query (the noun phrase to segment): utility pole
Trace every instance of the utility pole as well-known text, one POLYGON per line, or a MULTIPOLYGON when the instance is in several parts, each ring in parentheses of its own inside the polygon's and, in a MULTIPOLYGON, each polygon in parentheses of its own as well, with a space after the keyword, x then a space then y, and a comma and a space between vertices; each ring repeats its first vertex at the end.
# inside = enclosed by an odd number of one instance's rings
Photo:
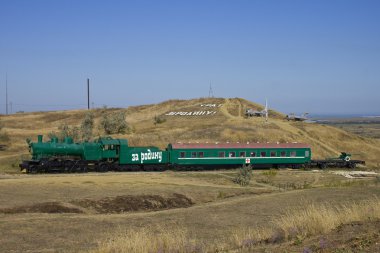
POLYGON ((89 82, 89 78, 87 78, 87 96, 88 100, 87 98, 88 102, 88 110, 90 110, 90 93, 89 82))
POLYGON ((8 95, 7 80, 7 71, 6 73, 6 115, 8 115, 8 95))
POLYGON ((214 96, 212 88, 211 83, 211 82, 210 80, 209 94, 209 99, 210 97, 213 98, 214 96))

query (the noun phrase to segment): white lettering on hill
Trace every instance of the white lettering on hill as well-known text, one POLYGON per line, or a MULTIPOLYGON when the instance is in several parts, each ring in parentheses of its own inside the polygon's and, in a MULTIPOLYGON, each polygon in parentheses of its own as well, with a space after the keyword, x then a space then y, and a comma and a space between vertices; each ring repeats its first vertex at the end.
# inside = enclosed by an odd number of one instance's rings
POLYGON ((204 107, 212 107, 217 108, 215 107, 220 107, 224 104, 202 104, 199 106, 204 107))
POLYGON ((172 112, 174 111, 164 114, 167 116, 211 116, 216 114, 218 112, 214 111, 199 111, 181 112, 172 112))

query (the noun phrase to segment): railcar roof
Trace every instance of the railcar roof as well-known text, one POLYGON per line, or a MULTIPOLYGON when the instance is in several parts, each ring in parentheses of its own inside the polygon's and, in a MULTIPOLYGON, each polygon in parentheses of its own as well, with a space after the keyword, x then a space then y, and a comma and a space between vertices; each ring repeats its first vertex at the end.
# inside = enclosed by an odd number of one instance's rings
POLYGON ((227 148, 225 149, 232 148, 239 148, 243 149, 248 148, 310 148, 310 144, 300 143, 174 143, 176 144, 172 144, 172 149, 210 149, 227 148))

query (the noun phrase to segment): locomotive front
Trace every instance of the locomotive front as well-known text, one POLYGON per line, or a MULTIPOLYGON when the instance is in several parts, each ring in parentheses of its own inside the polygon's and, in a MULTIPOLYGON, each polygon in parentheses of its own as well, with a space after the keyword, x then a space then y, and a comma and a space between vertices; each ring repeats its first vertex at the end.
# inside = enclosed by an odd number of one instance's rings
MULTIPOLYGON (((19 166, 22 171, 27 173, 48 172, 77 172, 84 171, 86 168, 82 161, 86 158, 86 154, 94 150, 98 151, 100 144, 96 143, 73 143, 73 139, 71 137, 67 137, 60 143, 57 137, 52 137, 49 141, 43 142, 43 136, 38 134, 38 142, 32 142, 29 138, 27 141, 31 155, 31 160, 24 160, 19 166)), ((94 155, 94 152, 90 153, 94 155)))
POLYGON ((84 152, 83 144, 73 143, 73 139, 70 137, 66 137, 63 142, 59 142, 57 137, 51 138, 50 142, 43 142, 43 136, 39 134, 37 142, 32 142, 28 139, 29 149, 32 156, 32 160, 39 160, 53 157, 57 156, 61 156, 74 157, 83 158, 84 152))

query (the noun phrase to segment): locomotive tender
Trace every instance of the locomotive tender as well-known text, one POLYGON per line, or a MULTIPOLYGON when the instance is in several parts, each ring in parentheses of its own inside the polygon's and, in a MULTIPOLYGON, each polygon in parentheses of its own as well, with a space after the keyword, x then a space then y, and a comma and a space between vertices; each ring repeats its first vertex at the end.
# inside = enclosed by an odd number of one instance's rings
MULTIPOLYGON (((205 144, 185 143, 169 144, 164 151, 152 146, 138 147, 129 146, 127 139, 114 139, 110 137, 104 137, 91 142, 73 143, 72 138, 67 137, 60 143, 56 137, 43 143, 43 136, 39 134, 37 143, 27 140, 32 159, 24 161, 20 164, 21 170, 27 173, 72 172, 79 172, 96 171, 101 172, 110 171, 164 170, 168 169, 183 170, 197 170, 217 168, 235 168, 249 163, 255 168, 299 168, 311 165, 322 167, 321 163, 326 164, 321 160, 315 161, 311 160, 311 149, 309 145, 298 143, 221 143, 205 144)), ((346 167, 352 163, 346 154, 344 159, 339 159, 341 167, 346 167)))

